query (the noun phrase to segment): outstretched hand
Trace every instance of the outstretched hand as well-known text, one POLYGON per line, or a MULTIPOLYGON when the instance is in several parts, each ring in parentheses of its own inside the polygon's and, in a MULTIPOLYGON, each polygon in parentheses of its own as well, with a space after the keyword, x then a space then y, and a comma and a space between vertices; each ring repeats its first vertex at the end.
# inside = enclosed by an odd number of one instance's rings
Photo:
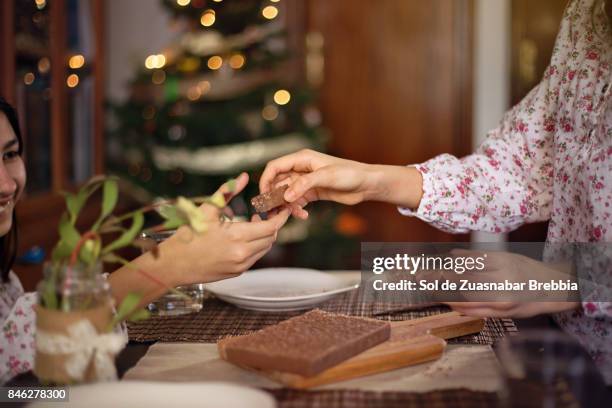
MULTIPOLYGON (((206 203, 200 207, 205 214, 208 221, 208 230, 201 234, 195 234, 187 228, 180 228, 175 235, 160 245, 162 254, 172 252, 181 274, 178 278, 181 285, 192 283, 208 282, 236 276, 247 270, 270 250, 277 237, 278 230, 284 225, 290 214, 289 210, 285 209, 273 215, 264 221, 257 216, 253 217, 250 222, 225 222, 221 220, 221 209, 206 203), (173 249, 167 251, 168 246, 173 249)), ((240 193, 248 183, 249 178, 246 173, 242 173, 235 181, 235 186, 231 192, 227 182, 216 191, 225 194, 227 202, 240 193)))
POLYGON ((261 177, 259 185, 262 193, 267 192, 276 187, 286 184, 290 185, 284 196, 285 200, 291 204, 291 211, 294 216, 304 219, 308 218, 308 212, 303 208, 310 202, 321 200, 327 200, 349 205, 357 204, 367 199, 371 188, 372 171, 369 165, 328 155, 311 150, 304 150, 281 157, 268 163, 261 177))

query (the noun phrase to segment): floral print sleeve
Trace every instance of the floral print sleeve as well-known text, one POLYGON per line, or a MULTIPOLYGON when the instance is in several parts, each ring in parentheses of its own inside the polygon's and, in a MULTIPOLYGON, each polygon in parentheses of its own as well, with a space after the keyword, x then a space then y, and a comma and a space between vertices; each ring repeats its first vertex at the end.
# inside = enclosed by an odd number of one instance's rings
POLYGON ((2 333, 0 333, 0 383, 4 384, 18 374, 29 371, 33 368, 34 350, 35 314, 33 308, 36 302, 36 295, 32 293, 24 294, 23 289, 16 275, 10 271, 8 282, 0 284, 0 323, 2 327, 2 333))
POLYGON ((471 230, 502 232, 512 230, 525 223, 548 219, 549 215, 552 189, 551 132, 547 130, 547 118, 552 107, 547 106, 551 86, 546 79, 517 106, 506 114, 499 127, 490 132, 487 139, 474 154, 460 159, 448 154, 438 156, 415 167, 422 173, 424 194, 419 207, 415 213, 400 207, 400 212, 405 215, 414 215, 447 232, 462 233, 471 230))
POLYGON ((512 230, 525 223, 549 219, 553 180, 552 141, 556 125, 554 115, 558 93, 558 79, 555 73, 557 69, 554 63, 548 70, 543 80, 516 106, 506 113, 498 127, 490 131, 484 143, 471 155, 461 158, 443 154, 416 166, 423 176, 423 196, 416 212, 403 208, 398 208, 403 215, 413 215, 447 232, 462 233, 472 230, 495 232, 504 232, 512 230))
MULTIPOLYGON (((416 166, 423 176, 423 196, 417 211, 399 207, 401 214, 418 217, 445 231, 459 233, 474 230, 501 232, 512 230, 525 223, 549 219, 547 243, 612 243, 612 46, 610 42, 610 22, 599 0, 572 0, 566 9, 550 63, 540 83, 519 104, 509 111, 474 154, 461 158, 444 154, 416 166)), ((581 342, 601 369, 607 383, 612 384, 612 307, 608 297, 593 293, 583 295, 582 309, 554 316, 558 323, 581 342)), ((579 277, 605 283, 608 290, 612 272, 608 265, 601 268, 583 267, 577 269, 579 277)))

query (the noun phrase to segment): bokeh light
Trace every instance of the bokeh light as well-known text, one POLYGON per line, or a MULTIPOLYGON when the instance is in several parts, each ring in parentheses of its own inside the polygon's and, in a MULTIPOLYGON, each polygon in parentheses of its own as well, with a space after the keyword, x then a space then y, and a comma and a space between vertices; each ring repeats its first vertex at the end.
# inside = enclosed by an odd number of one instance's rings
POLYGON ((35 77, 34 73, 31 72, 27 72, 24 76, 24 82, 26 85, 30 85, 34 82, 35 78, 35 77))
POLYGON ((221 68, 223 61, 221 57, 219 56, 213 56, 208 59, 207 65, 209 69, 214 70, 221 68))
POLYGON ((276 91, 273 98, 275 102, 279 105, 285 105, 290 101, 291 97, 290 93, 286 90, 283 89, 276 91))
POLYGON ((262 14, 265 18, 270 20, 275 18, 278 14, 278 10, 275 6, 269 5, 271 6, 267 6, 262 10, 262 14))
POLYGON ((75 88, 79 83, 79 76, 76 74, 72 74, 68 76, 66 82, 68 87, 73 88, 75 88))
POLYGON ((262 117, 266 120, 271 121, 275 120, 278 116, 279 112, 277 107, 274 105, 268 105, 263 108, 262 113, 262 117))
POLYGON ((245 57, 241 54, 234 54, 230 57, 229 61, 229 65, 234 69, 239 69, 243 67, 245 63, 245 57))
POLYGON ((77 54, 72 56, 71 56, 68 63, 70 68, 73 69, 78 69, 83 67, 85 63, 85 59, 83 55, 77 54))
POLYGON ((161 68, 165 65, 166 61, 165 55, 161 54, 153 54, 155 55, 150 55, 146 58, 145 63, 145 67, 148 69, 157 69, 161 68))
POLYGON ((209 27, 213 25, 216 19, 214 10, 209 9, 205 11, 204 11, 200 19, 200 21, 201 25, 205 27, 209 27))

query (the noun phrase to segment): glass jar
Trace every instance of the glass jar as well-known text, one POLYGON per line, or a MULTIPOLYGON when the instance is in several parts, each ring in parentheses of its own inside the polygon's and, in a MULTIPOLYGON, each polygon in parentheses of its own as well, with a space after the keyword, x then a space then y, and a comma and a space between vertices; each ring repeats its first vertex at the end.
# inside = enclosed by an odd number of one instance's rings
POLYGON ((102 306, 112 305, 112 298, 109 284, 102 274, 102 264, 98 263, 92 266, 81 264, 72 265, 47 263, 44 268, 44 276, 38 287, 38 293, 39 303, 42 307, 53 310, 59 310, 63 312, 87 310, 102 306))
POLYGON ((125 343, 122 333, 113 333, 113 299, 111 295, 110 286, 102 274, 102 265, 88 266, 81 263, 73 266, 47 263, 44 269, 44 278, 38 287, 38 305, 36 305, 36 351, 34 372, 42 384, 71 384, 112 379, 117 378, 113 360, 125 343))
POLYGON ((604 406, 608 393, 604 382, 594 363, 580 344, 569 335, 558 330, 546 329, 526 329, 514 335, 505 337, 495 346, 500 363, 503 385, 498 394, 501 407, 516 407, 533 408, 567 406, 575 407, 604 406))
MULTIPOLYGON (((180 286, 175 289, 181 293, 169 292, 149 304, 147 308, 152 314, 162 316, 174 316, 197 312, 201 310, 203 306, 204 294, 204 284, 199 283, 188 285, 180 286)), ((157 245, 173 235, 176 231, 172 230, 155 233, 143 233, 140 238, 144 239, 153 240, 157 245)))

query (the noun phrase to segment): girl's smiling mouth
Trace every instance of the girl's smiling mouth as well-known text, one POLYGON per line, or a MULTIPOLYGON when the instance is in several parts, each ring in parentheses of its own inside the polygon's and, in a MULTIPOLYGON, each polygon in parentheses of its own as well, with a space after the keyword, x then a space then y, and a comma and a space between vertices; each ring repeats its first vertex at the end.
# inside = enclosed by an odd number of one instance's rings
POLYGON ((0 201, 0 214, 4 213, 6 211, 11 208, 12 208, 13 203, 13 199, 7 199, 9 200, 4 200, 0 201))

